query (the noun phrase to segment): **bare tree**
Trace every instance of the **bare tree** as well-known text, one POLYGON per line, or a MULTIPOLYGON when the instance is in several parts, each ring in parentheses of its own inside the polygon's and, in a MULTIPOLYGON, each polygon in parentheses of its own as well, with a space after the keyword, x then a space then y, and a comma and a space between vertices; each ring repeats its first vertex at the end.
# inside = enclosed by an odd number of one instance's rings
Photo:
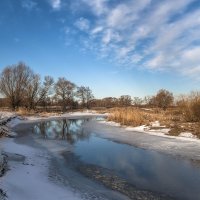
POLYGON ((86 98, 86 105, 89 110, 90 107, 90 103, 93 98, 94 98, 94 96, 91 89, 88 87, 86 87, 86 96, 85 94, 86 98))
POLYGON ((134 105, 137 106, 141 106, 143 102, 143 100, 139 97, 134 97, 133 102, 134 105))
POLYGON ((168 106, 169 108, 170 104, 171 106, 174 100, 173 94, 170 92, 164 89, 161 89, 161 91, 160 89, 154 98, 154 101, 156 105, 164 110, 168 109, 167 108, 168 106))
POLYGON ((85 105, 86 99, 85 94, 86 88, 83 86, 77 88, 77 94, 76 92, 77 97, 81 100, 81 104, 83 108, 85 105))
POLYGON ((67 104, 71 104, 73 100, 74 94, 75 84, 69 81, 63 77, 61 78, 59 78, 55 85, 55 92, 57 96, 61 101, 62 102, 63 112, 67 111, 66 110, 66 108, 67 104))
POLYGON ((25 95, 28 84, 29 84, 30 78, 31 77, 33 73, 31 69, 25 64, 21 62, 15 65, 8 66, 2 71, 0 79, 0 89, 2 94, 8 99, 11 106, 13 110, 14 110, 19 107, 25 95))
POLYGON ((53 92, 54 79, 50 76, 45 76, 43 84, 41 88, 40 87, 39 95, 38 104, 39 102, 42 106, 46 107, 47 105, 47 103, 50 97, 49 97, 53 92))
POLYGON ((80 99, 81 101, 82 107, 86 107, 85 106, 88 108, 90 107, 90 103, 91 101, 94 97, 92 93, 92 90, 88 87, 80 86, 82 87, 78 87, 77 91, 77 95, 80 99))
POLYGON ((130 95, 122 95, 119 99, 119 105, 122 106, 131 106, 132 104, 132 100, 130 95))
POLYGON ((31 109, 35 109, 35 105, 36 106, 39 99, 40 85, 40 76, 37 74, 33 74, 31 77, 29 82, 27 86, 26 93, 26 97, 25 101, 28 108, 31 109))

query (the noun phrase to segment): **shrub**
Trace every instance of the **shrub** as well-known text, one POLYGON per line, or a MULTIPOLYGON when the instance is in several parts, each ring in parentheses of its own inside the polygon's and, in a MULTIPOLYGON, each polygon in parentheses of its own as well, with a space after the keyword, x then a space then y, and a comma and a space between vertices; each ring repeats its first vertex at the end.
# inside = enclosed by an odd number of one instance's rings
POLYGON ((186 122, 200 122, 200 93, 196 92, 192 92, 189 96, 180 97, 182 98, 177 102, 177 104, 179 108, 182 113, 183 117, 186 122))

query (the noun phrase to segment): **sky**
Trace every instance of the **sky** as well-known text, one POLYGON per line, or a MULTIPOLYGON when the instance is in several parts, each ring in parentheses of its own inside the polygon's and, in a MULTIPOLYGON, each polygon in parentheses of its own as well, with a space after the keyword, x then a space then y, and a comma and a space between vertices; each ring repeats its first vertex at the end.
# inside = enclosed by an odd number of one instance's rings
POLYGON ((99 98, 111 96, 129 95, 142 97, 155 94, 159 89, 164 88, 171 91, 176 95, 200 89, 200 0, 0 0, 0 72, 6 66, 18 63, 20 61, 24 62, 43 77, 49 75, 55 78, 64 77, 78 85, 82 85, 89 86, 93 91, 95 97, 99 98))

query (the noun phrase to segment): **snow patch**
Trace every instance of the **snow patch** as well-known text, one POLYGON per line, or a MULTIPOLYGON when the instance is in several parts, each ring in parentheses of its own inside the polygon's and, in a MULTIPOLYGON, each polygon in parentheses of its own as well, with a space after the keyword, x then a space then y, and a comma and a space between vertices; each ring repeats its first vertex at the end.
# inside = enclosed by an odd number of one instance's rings
POLYGON ((194 135, 190 132, 183 132, 179 134, 179 138, 180 137, 192 138, 197 139, 197 136, 194 135))
POLYGON ((121 127, 120 123, 117 123, 112 121, 108 121, 102 120, 103 121, 99 121, 99 123, 107 124, 107 125, 119 127, 120 125, 121 127))
POLYGON ((7 112, 3 111, 1 112, 0 113, 0 119, 7 118, 17 115, 13 112, 7 112))
POLYGON ((6 175, 1 178, 1 187, 6 193, 9 199, 10 200, 42 200, 46 199, 50 200, 61 199, 61 200, 68 199, 78 200, 81 199, 80 194, 73 192, 72 188, 62 186, 50 181, 48 178, 48 161, 49 157, 48 154, 43 151, 32 148, 28 146, 16 144, 12 139, 6 138, 0 141, 0 145, 3 146, 4 150, 9 153, 15 153, 22 155, 26 157, 25 163, 13 161, 9 161, 9 166, 10 170, 6 173, 6 175))

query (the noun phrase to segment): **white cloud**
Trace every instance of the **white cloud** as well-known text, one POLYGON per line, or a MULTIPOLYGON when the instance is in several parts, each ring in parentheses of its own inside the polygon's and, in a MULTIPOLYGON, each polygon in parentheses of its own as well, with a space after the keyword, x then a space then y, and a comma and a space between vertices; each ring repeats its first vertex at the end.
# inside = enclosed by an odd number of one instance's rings
POLYGON ((139 16, 138 13, 146 7, 148 6, 151 1, 152 0, 143 0, 143 1, 136 2, 138 1, 131 1, 131 2, 126 4, 124 3, 118 5, 112 9, 110 11, 107 16, 106 21, 108 26, 111 27, 115 28, 122 29, 129 27, 131 27, 133 23, 137 20, 139 16))
POLYGON ((59 10, 61 7, 61 0, 50 0, 50 3, 53 9, 55 10, 59 10))
POLYGON ((107 44, 105 45, 110 44, 108 43, 115 41, 113 42, 117 42, 121 41, 121 35, 120 37, 119 33, 115 32, 111 29, 106 29, 108 30, 105 30, 103 34, 102 39, 103 44, 107 44))
POLYGON ((91 32, 91 34, 96 34, 102 31, 103 29, 103 27, 102 26, 98 26, 94 28, 91 32))
POLYGON ((199 63, 200 65, 200 47, 195 47, 195 48, 187 50, 183 53, 183 58, 184 58, 190 61, 199 63))
POLYGON ((95 14, 100 15, 106 13, 108 10, 108 8, 106 4, 108 1, 109 0, 82 0, 83 2, 89 5, 95 14))
POLYGON ((78 28, 83 31, 87 31, 90 27, 90 23, 89 20, 86 19, 82 17, 83 18, 78 19, 75 23, 74 25, 78 28))
POLYGON ((178 0, 174 1, 170 0, 157 1, 149 0, 126 0, 113 3, 108 0, 81 0, 90 10, 95 16, 90 23, 84 18, 79 19, 75 24, 80 30, 85 31, 89 37, 84 39, 87 40, 87 46, 91 47, 99 53, 101 57, 106 57, 110 60, 115 59, 116 62, 121 64, 121 65, 147 68, 151 70, 169 70, 191 75, 197 73, 200 75, 200 58, 200 7, 192 8, 195 10, 191 11, 188 8, 189 5, 198 0, 178 0))

